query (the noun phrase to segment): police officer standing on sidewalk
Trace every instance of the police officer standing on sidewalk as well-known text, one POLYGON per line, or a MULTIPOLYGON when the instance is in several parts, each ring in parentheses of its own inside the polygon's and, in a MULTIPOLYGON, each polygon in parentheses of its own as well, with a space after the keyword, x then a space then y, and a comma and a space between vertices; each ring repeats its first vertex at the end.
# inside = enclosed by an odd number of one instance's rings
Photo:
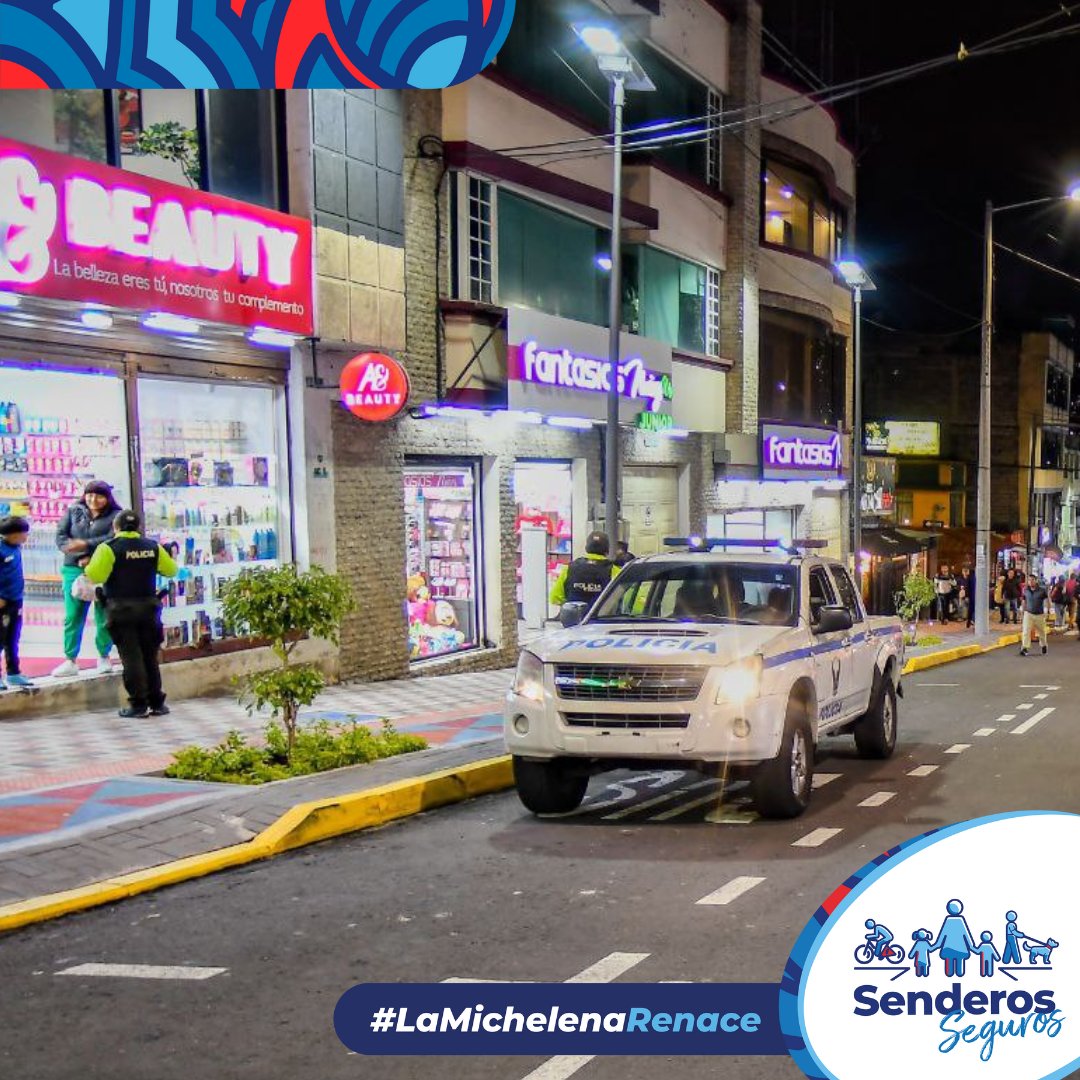
POLYGON ((608 536, 602 532, 593 532, 587 539, 585 556, 575 560, 563 569, 552 590, 550 600, 552 604, 560 606, 569 602, 583 602, 591 607, 608 583, 618 575, 620 568, 608 556, 610 548, 608 536))
POLYGON ((114 520, 114 538, 98 546, 84 572, 91 581, 103 589, 106 611, 106 627, 118 650, 123 666, 123 682, 131 703, 118 714, 125 718, 168 715, 159 667, 159 652, 163 637, 159 601, 156 591, 156 576, 173 577, 178 573, 177 564, 159 544, 140 535, 141 519, 135 511, 123 510, 114 520))

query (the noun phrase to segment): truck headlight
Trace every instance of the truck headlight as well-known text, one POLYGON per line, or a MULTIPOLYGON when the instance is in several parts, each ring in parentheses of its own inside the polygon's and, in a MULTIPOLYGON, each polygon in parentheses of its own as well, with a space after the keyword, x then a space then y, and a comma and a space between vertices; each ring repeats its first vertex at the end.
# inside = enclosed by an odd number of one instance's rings
POLYGON ((541 660, 531 652, 524 651, 520 654, 512 690, 514 694, 541 705, 544 699, 544 666, 541 660))
POLYGON ((721 669, 716 700, 717 704, 734 704, 740 706, 759 696, 761 680, 762 659, 759 655, 751 658, 733 663, 721 669))

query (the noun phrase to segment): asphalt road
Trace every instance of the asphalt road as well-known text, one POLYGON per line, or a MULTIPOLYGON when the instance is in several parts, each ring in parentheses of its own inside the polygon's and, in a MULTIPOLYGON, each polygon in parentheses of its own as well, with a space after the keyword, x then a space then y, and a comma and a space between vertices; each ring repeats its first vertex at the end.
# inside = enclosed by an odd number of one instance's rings
MULTIPOLYGON (((584 811, 568 818, 539 821, 528 816, 509 792, 12 935, 0 941, 0 1076, 55 1080, 190 1080, 191 1076, 269 1080, 406 1080, 446 1075, 504 1080, 651 1080, 658 1072, 680 1077, 775 1080, 802 1075, 787 1059, 362 1058, 350 1054, 333 1035, 332 1012, 339 995, 354 982, 465 979, 777 982, 792 942, 817 906, 849 874, 880 852, 929 828, 989 813, 1020 809, 1080 810, 1079 646, 1073 638, 1052 641, 1050 655, 1021 658, 1011 649, 906 679, 898 752, 889 762, 862 762, 847 739, 828 741, 817 765, 819 784, 811 810, 797 822, 748 821, 736 788, 720 803, 717 786, 694 773, 594 779, 584 811), (202 980, 59 974, 84 963, 224 968, 202 980), (698 903, 743 876, 764 879, 725 904, 698 903)), ((1021 860, 1002 872, 1024 872, 1021 860)))

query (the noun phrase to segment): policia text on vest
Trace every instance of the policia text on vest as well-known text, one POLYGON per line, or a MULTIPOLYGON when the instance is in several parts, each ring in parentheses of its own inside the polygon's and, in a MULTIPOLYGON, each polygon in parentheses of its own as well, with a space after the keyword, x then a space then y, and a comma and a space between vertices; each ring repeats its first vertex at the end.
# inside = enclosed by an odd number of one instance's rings
POLYGON ((551 603, 560 606, 568 602, 583 602, 591 606, 610 581, 619 574, 619 568, 611 560, 602 555, 587 554, 565 567, 553 587, 550 597, 551 603))
POLYGON ((123 666, 123 680, 130 704, 120 715, 127 717, 140 717, 150 714, 163 715, 167 712, 159 667, 159 651, 163 638, 159 600, 156 593, 157 576, 172 577, 179 573, 176 563, 159 544, 140 535, 140 519, 133 511, 122 511, 116 518, 114 539, 98 546, 84 572, 88 578, 103 589, 106 609, 106 626, 119 652, 123 666))

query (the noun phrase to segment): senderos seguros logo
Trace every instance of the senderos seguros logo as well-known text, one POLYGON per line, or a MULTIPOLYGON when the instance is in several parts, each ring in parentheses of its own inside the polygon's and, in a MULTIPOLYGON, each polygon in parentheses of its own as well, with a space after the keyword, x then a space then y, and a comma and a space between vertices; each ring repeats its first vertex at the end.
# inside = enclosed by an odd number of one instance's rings
POLYGON ((791 1054, 807 1076, 824 1080, 919 1080, 983 1078, 990 1080, 1052 1080, 1069 1076, 1080 1066, 1080 919, 1068 854, 1080 849, 1080 816, 1035 811, 989 817, 935 831, 882 855, 843 883, 822 906, 801 935, 787 965, 781 989, 781 1023, 791 1054))
POLYGON ((355 86, 379 89, 439 89, 468 80, 489 65, 507 38, 514 16, 515 0, 202 0, 197 3, 138 3, 122 0, 0 1, 0 83, 9 88, 86 87, 301 88, 355 86))

